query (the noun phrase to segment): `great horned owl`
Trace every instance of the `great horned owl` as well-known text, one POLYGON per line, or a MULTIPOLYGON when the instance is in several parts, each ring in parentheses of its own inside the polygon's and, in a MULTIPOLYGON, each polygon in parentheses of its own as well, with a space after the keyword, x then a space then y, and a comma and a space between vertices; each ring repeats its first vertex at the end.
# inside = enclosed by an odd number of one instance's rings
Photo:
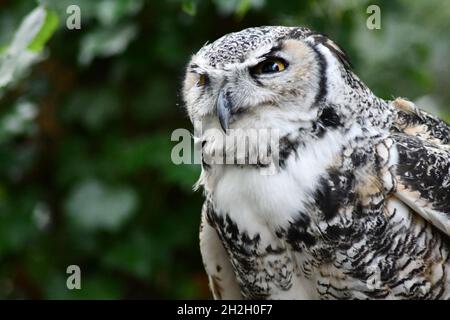
POLYGON ((183 95, 189 116, 196 130, 198 142, 201 146, 204 158, 219 150, 227 154, 237 152, 206 131, 213 128, 227 136, 232 129, 275 129, 279 131, 277 169, 273 174, 261 174, 265 166, 255 163, 204 163, 198 185, 203 187, 206 199, 203 207, 200 237, 200 248, 214 298, 232 299, 450 299, 449 241, 450 225, 450 127, 441 120, 419 109, 412 102, 399 98, 390 102, 379 98, 354 74, 343 50, 325 36, 305 28, 268 26, 248 29, 227 35, 201 48, 188 65, 184 82, 183 95))

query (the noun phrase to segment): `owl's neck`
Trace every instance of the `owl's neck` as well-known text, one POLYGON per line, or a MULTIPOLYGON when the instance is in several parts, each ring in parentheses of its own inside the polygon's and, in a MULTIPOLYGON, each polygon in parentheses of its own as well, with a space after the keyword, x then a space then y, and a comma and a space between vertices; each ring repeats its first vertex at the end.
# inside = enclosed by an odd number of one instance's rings
POLYGON ((321 100, 316 102, 312 107, 317 109, 318 117, 319 122, 324 109, 326 118, 327 112, 332 109, 334 111, 335 117, 339 119, 345 129, 355 124, 359 124, 363 127, 386 128, 392 120, 392 113, 389 103, 378 97, 361 81, 357 75, 353 73, 349 66, 344 64, 340 61, 328 50, 321 50, 326 66, 322 75, 322 83, 324 83, 320 89, 326 93, 321 95, 321 100))

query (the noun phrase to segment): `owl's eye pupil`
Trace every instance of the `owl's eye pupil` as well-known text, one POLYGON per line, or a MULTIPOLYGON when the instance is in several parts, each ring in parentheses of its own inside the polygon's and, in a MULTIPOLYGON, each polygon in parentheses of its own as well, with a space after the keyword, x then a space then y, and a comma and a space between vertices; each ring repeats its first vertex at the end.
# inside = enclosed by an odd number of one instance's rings
POLYGON ((280 68, 278 64, 274 62, 269 62, 267 63, 266 63, 262 66, 261 71, 262 73, 266 73, 279 72, 280 70, 280 68))
POLYGON ((251 69, 251 72, 256 75, 261 74, 271 74, 275 73, 280 72, 286 69, 287 65, 287 64, 284 60, 280 59, 272 58, 270 58, 260 63, 251 69))

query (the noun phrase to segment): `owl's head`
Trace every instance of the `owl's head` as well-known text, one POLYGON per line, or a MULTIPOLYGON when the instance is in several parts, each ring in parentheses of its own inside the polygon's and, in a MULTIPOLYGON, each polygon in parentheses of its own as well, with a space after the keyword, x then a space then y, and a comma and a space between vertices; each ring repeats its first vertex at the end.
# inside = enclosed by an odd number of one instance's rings
MULTIPOLYGON (((333 42, 325 36, 305 28, 295 27, 257 27, 229 34, 201 48, 192 58, 187 68, 183 89, 183 97, 192 123, 200 123, 204 126, 221 128, 225 131, 229 129, 288 127, 292 124, 296 126, 313 122, 321 117, 326 102, 338 105, 351 98, 353 90, 361 90, 360 95, 368 90, 352 73, 344 52, 333 42)), ((331 110, 336 113, 343 111, 331 110)))

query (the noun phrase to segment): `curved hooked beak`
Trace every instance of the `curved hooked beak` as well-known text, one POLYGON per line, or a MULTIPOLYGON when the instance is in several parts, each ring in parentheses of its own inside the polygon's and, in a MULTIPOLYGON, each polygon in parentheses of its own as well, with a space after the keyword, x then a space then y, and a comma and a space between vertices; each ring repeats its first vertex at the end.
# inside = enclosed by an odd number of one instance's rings
POLYGON ((224 132, 226 133, 229 127, 230 120, 233 106, 227 93, 224 89, 221 89, 218 96, 216 104, 216 109, 217 115, 219 119, 220 124, 224 132))

